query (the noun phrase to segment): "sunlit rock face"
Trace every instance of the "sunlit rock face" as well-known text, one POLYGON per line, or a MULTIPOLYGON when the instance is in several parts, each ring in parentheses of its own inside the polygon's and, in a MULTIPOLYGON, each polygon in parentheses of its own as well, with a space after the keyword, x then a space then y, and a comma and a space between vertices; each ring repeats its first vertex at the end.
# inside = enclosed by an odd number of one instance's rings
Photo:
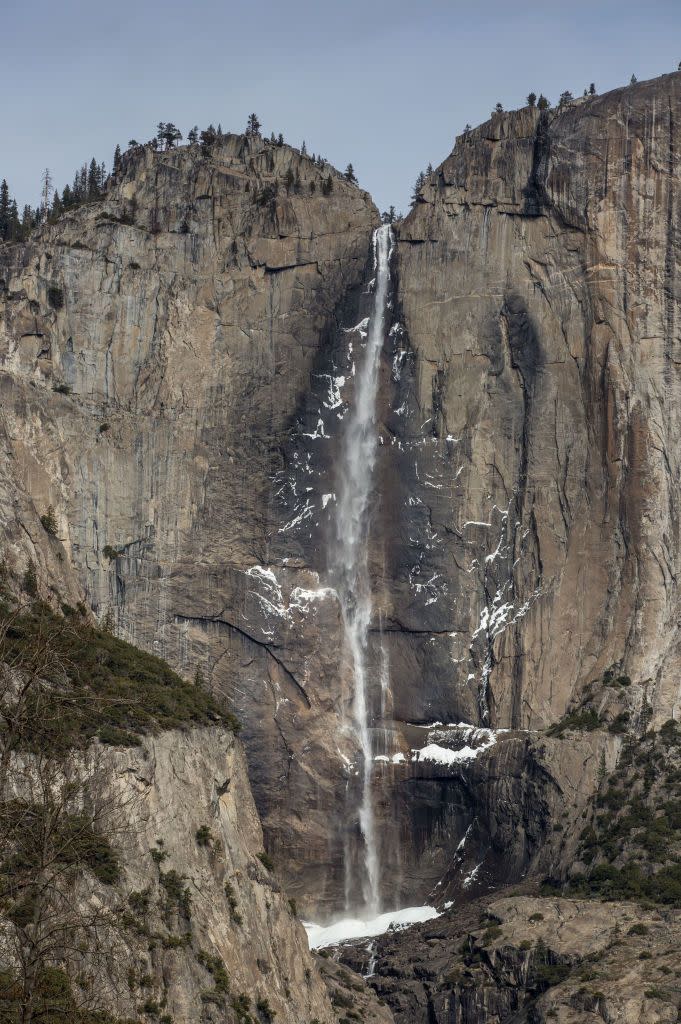
POLYGON ((399 234, 398 268, 404 360, 411 368, 410 407, 401 393, 391 406, 405 452, 401 471, 386 470, 406 493, 401 524, 391 531, 386 616, 403 629, 426 629, 420 641, 396 633, 395 647, 421 659, 400 670, 406 659, 394 657, 393 687, 398 715, 461 719, 499 727, 537 727, 559 717, 582 686, 615 663, 635 681, 644 681, 659 720, 669 717, 678 697, 677 590, 679 547, 677 520, 680 334, 678 213, 680 200, 679 127, 681 77, 677 74, 574 103, 543 116, 533 108, 498 116, 459 139, 451 156, 435 171, 399 234), (412 539, 417 584, 408 586, 402 571, 412 539), (417 663, 430 682, 426 688, 413 685, 417 663))
MULTIPOLYGON (((593 741, 581 761, 530 733, 561 717, 590 681, 614 664, 631 678, 634 710, 649 702, 658 721, 669 717, 676 698, 678 416, 678 245, 681 76, 671 75, 541 115, 531 108, 498 116, 460 139, 396 233, 378 389, 368 566, 372 597, 365 670, 372 716, 373 790, 383 909, 427 901, 439 881, 449 895, 533 871, 570 853, 550 832, 562 792, 574 794, 560 813, 576 814, 595 787, 601 755, 611 759, 614 740, 593 741)), ((18 570, 29 555, 70 604, 83 593, 99 616, 111 609, 121 633, 193 675, 196 667, 242 718, 250 777, 269 849, 302 909, 318 916, 357 900, 345 882, 362 854, 360 744, 350 721, 355 682, 331 565, 343 434, 356 389, 376 287, 371 240, 379 216, 368 195, 335 174, 330 196, 321 187, 331 171, 285 146, 230 136, 208 154, 196 148, 130 156, 104 201, 65 216, 28 244, 0 251, 0 347, 4 458, 0 463, 0 517, 18 570), (49 503, 55 506, 63 549, 47 538, 37 519, 49 503)))

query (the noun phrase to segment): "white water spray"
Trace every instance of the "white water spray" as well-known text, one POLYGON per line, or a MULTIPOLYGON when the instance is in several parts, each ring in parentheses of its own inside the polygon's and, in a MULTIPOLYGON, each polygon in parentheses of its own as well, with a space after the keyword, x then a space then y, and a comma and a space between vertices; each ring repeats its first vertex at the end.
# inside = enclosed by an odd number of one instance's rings
POLYGON ((354 404, 348 416, 339 463, 339 476, 333 568, 341 604, 346 638, 353 666, 354 684, 352 718, 362 757, 359 820, 364 846, 362 887, 364 912, 373 917, 378 913, 380 901, 380 867, 372 793, 373 752, 370 726, 372 717, 371 700, 367 677, 367 646, 372 607, 372 599, 368 568, 369 509, 378 441, 375 420, 380 358, 385 332, 385 318, 390 279, 389 265, 393 236, 390 225, 383 225, 373 233, 375 289, 366 345, 361 364, 357 368, 354 404))

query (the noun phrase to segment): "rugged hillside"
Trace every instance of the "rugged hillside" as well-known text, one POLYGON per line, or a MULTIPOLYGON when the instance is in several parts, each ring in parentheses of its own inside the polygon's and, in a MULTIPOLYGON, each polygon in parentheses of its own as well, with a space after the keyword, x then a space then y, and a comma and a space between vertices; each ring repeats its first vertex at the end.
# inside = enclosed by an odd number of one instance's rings
MULTIPOLYGON (((373 942, 371 951, 374 973, 370 982, 393 1009, 396 1021, 412 1024, 582 1024, 595 1021, 616 1021, 620 1024, 672 1024, 677 1021, 681 1000, 677 955, 680 921, 677 911, 645 909, 629 903, 597 903, 538 898, 516 895, 475 904, 405 933, 387 936, 373 942)), ((342 959, 358 968, 367 967, 366 951, 345 949, 342 959)))

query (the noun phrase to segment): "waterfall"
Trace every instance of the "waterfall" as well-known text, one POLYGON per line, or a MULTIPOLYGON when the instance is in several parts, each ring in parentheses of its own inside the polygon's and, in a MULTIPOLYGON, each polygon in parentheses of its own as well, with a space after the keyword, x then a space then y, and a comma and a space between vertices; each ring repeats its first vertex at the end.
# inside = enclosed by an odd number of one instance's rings
POLYGON ((364 912, 370 915, 378 914, 380 899, 380 866, 372 792, 373 747, 371 733, 372 711, 372 688, 369 684, 367 657, 368 637, 372 611, 372 598, 368 567, 369 510, 378 439, 375 420, 380 358, 384 340, 386 311, 390 281, 389 265, 394 234, 388 224, 377 228, 373 237, 374 273, 373 305, 362 363, 357 366, 354 402, 348 415, 339 459, 335 535, 331 567, 334 575, 341 605, 346 641, 352 664, 354 689, 352 705, 352 725, 359 745, 361 758, 361 783, 358 813, 363 845, 363 867, 361 883, 364 912))

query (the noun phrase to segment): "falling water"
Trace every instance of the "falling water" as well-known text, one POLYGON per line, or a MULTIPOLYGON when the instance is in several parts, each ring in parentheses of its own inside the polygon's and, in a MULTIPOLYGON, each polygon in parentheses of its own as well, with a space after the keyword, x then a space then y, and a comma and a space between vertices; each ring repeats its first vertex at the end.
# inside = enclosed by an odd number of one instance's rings
POLYGON ((383 225, 373 233, 375 287, 367 340, 362 362, 357 369, 354 403, 348 416, 339 463, 339 478, 333 567, 342 609, 346 640, 351 658, 354 678, 352 721, 361 752, 361 791, 358 811, 363 843, 363 869, 362 888, 364 912, 371 916, 379 912, 380 868, 372 794, 373 753, 370 727, 372 716, 370 690, 367 677, 367 647, 372 608, 372 599, 368 568, 369 509, 377 447, 375 416, 380 356, 384 341, 385 317, 390 280, 389 264, 393 237, 390 225, 383 225))

